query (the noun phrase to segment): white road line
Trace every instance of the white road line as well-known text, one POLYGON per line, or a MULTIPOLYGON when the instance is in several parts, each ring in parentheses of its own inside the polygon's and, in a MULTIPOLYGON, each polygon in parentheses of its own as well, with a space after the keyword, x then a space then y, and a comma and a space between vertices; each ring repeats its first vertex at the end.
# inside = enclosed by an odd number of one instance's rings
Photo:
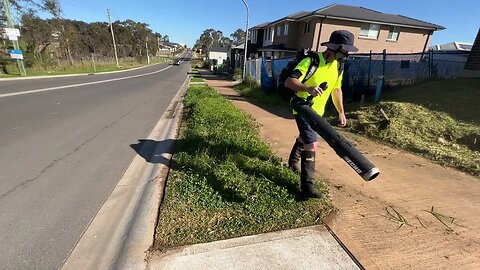
POLYGON ((31 90, 19 92, 8 93, 4 94, 0 94, 0 98, 14 96, 28 94, 56 90, 70 88, 78 87, 82 86, 91 85, 110 82, 123 80, 140 77, 146 76, 162 72, 172 67, 170 66, 167 67, 160 70, 143 74, 136 75, 118 78, 105 80, 77 84, 67 85, 54 87, 46 88, 31 90))

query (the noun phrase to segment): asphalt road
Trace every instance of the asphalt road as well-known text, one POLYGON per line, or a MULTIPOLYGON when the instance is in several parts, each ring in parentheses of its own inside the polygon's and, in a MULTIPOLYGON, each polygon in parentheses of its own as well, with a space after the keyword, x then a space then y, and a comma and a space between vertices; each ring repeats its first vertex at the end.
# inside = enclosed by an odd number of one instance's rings
POLYGON ((131 145, 147 137, 186 78, 190 64, 183 63, 178 66, 158 65, 131 71, 112 74, 14 81, 0 81, 0 269, 58 269, 115 186, 129 165, 136 153, 131 145), (69 85, 77 86, 64 88, 69 85))

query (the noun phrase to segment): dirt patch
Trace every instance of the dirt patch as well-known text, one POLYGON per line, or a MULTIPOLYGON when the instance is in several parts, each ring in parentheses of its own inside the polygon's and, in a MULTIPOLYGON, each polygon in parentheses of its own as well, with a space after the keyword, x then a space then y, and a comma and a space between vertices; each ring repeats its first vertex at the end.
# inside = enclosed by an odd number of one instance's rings
MULTIPOLYGON (((401 150, 382 145, 350 133, 343 134, 381 170, 381 175, 373 182, 365 182, 339 158, 327 144, 320 139, 317 154, 317 167, 318 177, 324 179, 329 183, 333 203, 338 209, 335 215, 327 221, 328 225, 363 265, 367 269, 480 269, 480 217, 478 210, 480 203, 480 179, 439 165, 401 150)), ((234 104, 251 115, 260 125, 261 136, 276 149, 278 155, 286 160, 297 133, 295 122, 289 119, 278 116, 285 113, 277 108, 265 110, 240 99, 231 98, 234 104)), ((211 79, 207 83, 222 93, 232 97, 236 97, 236 92, 231 89, 232 82, 211 79)))

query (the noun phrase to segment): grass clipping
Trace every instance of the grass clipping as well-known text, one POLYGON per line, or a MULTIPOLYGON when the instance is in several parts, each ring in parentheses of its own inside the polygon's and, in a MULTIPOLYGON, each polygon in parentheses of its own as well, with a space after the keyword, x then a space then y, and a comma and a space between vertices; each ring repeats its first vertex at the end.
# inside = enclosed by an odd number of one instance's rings
POLYGON ((432 111, 422 106, 409 103, 391 102, 382 102, 374 106, 365 107, 358 111, 349 114, 351 121, 350 130, 356 132, 364 134, 375 139, 380 140, 421 155, 442 164, 453 167, 476 176, 480 176, 480 129, 479 125, 462 123, 442 112, 432 111), (383 110, 391 121, 387 122, 379 109, 383 110))
MULTIPOLYGON (((185 121, 183 131, 173 158, 173 167, 169 176, 156 232, 155 248, 163 250, 170 247, 204 242, 317 224, 332 208, 330 202, 317 200, 297 201, 295 195, 298 191, 298 176, 282 165, 281 160, 273 155, 269 146, 262 142, 252 120, 211 88, 201 86, 189 87, 185 101, 185 121)), ((326 192, 326 186, 322 183, 318 188, 326 192)))

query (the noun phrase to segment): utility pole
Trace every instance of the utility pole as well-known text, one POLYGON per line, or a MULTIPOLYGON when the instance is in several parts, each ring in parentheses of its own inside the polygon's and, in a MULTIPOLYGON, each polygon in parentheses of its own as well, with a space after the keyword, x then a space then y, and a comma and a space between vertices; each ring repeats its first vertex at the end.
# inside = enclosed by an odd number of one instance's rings
POLYGON ((158 46, 157 51, 157 56, 160 56, 160 37, 157 37, 157 42, 158 46))
POLYGON ((91 56, 93 65, 94 73, 96 73, 96 66, 95 62, 94 53, 92 53, 91 56))
POLYGON ((147 61, 147 65, 151 64, 150 63, 150 59, 148 47, 148 37, 147 35, 145 44, 146 46, 146 51, 147 61))
MULTIPOLYGON (((7 19, 7 26, 10 28, 14 28, 14 25, 13 20, 11 14, 9 0, 3 0, 4 7, 6 19, 7 19)), ((26 72, 24 65, 24 63, 22 59, 17 59, 17 65, 19 69, 21 76, 25 76, 27 75, 26 72)), ((19 46, 18 40, 12 40, 13 46, 15 50, 19 50, 20 47, 19 46)))
POLYGON ((109 20, 110 27, 112 38, 114 48, 114 52, 116 61, 117 68, 120 68, 119 63, 117 52, 117 49, 115 39, 113 28, 113 25, 111 21, 111 14, 110 9, 107 9, 107 12, 109 20))

